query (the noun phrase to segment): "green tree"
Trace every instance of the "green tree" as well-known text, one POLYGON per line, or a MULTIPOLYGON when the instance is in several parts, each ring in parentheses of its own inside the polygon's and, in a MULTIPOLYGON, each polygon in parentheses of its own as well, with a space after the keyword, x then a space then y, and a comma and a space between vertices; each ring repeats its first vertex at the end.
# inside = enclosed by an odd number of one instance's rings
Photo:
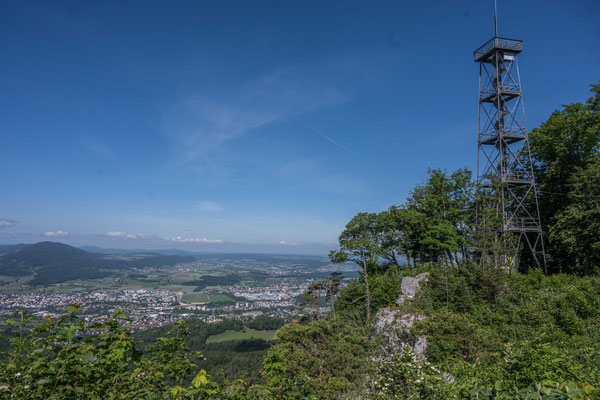
POLYGON ((478 190, 476 194, 477 219, 471 241, 471 249, 473 256, 473 261, 479 269, 488 271, 493 274, 493 270, 501 269, 511 272, 515 266, 515 257, 520 253, 520 249, 517 249, 517 236, 509 232, 502 233, 503 229, 503 216, 499 207, 499 194, 502 183, 495 182, 491 180, 491 184, 489 189, 478 190))
POLYGON ((195 369, 197 360, 204 358, 198 351, 191 351, 186 343, 185 338, 190 332, 184 321, 180 320, 175 323, 168 332, 166 337, 159 337, 154 345, 148 349, 149 359, 152 364, 160 366, 160 372, 171 384, 182 385, 184 381, 195 369))
POLYGON ((540 217, 547 240, 546 250, 550 257, 550 270, 554 272, 563 271, 567 272, 577 270, 575 248, 568 245, 568 241, 563 240, 554 227, 562 213, 577 200, 568 194, 573 190, 573 175, 593 162, 600 149, 600 82, 591 86, 592 95, 585 104, 577 103, 566 105, 560 110, 555 111, 540 127, 533 130, 530 135, 530 144, 534 170, 539 192, 540 217), (548 236, 549 231, 555 232, 548 236))
POLYGON ((338 272, 333 272, 324 282, 325 294, 325 298, 327 303, 331 304, 334 318, 337 316, 335 306, 335 301, 340 291, 341 282, 342 274, 338 272))
POLYGON ((319 308, 321 303, 321 297, 323 293, 325 296, 325 303, 329 303, 333 309, 333 314, 335 318, 335 299, 340 290, 341 280, 341 273, 337 272, 333 272, 329 277, 323 280, 314 282, 308 287, 306 292, 303 295, 299 304, 299 308, 315 312, 314 313, 314 319, 318 320, 320 316, 320 312, 319 308))
POLYGON ((303 294, 299 304, 299 309, 309 311, 309 318, 318 320, 320 315, 319 309, 321 294, 321 292, 325 290, 324 283, 326 281, 318 281, 312 283, 303 294))
MULTIPOLYGON (((367 326, 358 326, 341 320, 323 319, 309 324, 292 324, 279 331, 277 344, 271 348, 265 358, 264 373, 267 386, 274 388, 275 398, 283 398, 286 393, 290 398, 307 399, 338 399, 349 393, 364 393, 366 378, 370 370, 370 364, 367 358, 372 344, 368 336, 367 326)), ((357 395, 349 398, 359 398, 357 395)))
POLYGON ((591 263, 600 263, 600 157, 597 158, 585 168, 580 168, 574 173, 570 182, 571 190, 568 197, 571 203, 556 215, 556 222, 550 229, 550 239, 554 242, 558 243, 575 256, 575 265, 583 265, 583 273, 587 276, 591 271, 591 263))
POLYGON ((127 324, 129 320, 122 311, 117 311, 107 320, 101 323, 87 323, 76 314, 81 309, 74 303, 65 314, 55 319, 46 316, 42 319, 29 317, 25 312, 18 312, 19 319, 10 323, 18 328, 20 335, 11 340, 12 347, 6 358, 0 358, 0 398, 27 399, 118 399, 142 398, 147 399, 207 399, 218 393, 219 387, 210 381, 206 372, 202 370, 192 379, 195 368, 194 359, 201 355, 189 351, 181 339, 186 333, 185 324, 177 323, 166 337, 159 338, 158 343, 145 354, 136 347, 127 324))
POLYGON ((370 315, 371 301, 369 287, 369 270, 376 270, 379 257, 383 254, 383 249, 381 245, 382 239, 382 233, 377 214, 373 213, 360 213, 353 217, 339 237, 339 242, 340 250, 330 252, 329 257, 332 262, 339 263, 350 261, 354 262, 362 268, 362 276, 365 292, 365 310, 366 320, 370 322, 370 315))
POLYGON ((474 186, 471 180, 471 172, 465 168, 456 171, 450 174, 440 169, 429 170, 429 177, 427 181, 413 189, 407 203, 407 208, 420 214, 422 223, 418 238, 418 246, 428 253, 430 261, 434 262, 442 258, 456 267, 459 259, 458 254, 459 250, 463 259, 469 255, 467 249, 471 233, 474 213, 473 191, 474 186))
POLYGON ((416 356, 412 351, 409 346, 403 346, 398 353, 394 354, 389 360, 380 361, 377 366, 378 372, 377 377, 371 382, 373 395, 372 398, 378 400, 390 400, 395 399, 418 400, 426 399, 431 400, 444 400, 452 398, 449 388, 445 381, 441 371, 426 361, 416 356))

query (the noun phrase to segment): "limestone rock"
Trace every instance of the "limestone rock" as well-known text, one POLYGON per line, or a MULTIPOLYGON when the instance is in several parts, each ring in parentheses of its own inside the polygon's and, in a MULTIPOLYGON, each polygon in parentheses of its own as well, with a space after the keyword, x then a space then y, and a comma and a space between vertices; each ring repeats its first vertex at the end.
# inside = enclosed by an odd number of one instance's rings
POLYGON ((424 336, 417 336, 416 339, 412 345, 412 348, 413 352, 416 356, 424 358, 427 348, 427 338, 424 336))
POLYGON ((420 287, 421 282, 427 282, 428 280, 429 273, 425 272, 413 277, 407 277, 403 278, 401 285, 401 294, 396 301, 397 306, 403 305, 406 300, 413 301, 420 287))
MULTIPOLYGON (((424 316, 410 314, 387 307, 379 309, 373 321, 373 328, 377 335, 379 335, 383 342, 382 353, 382 358, 386 358, 399 351, 403 346, 408 345, 417 356, 424 357, 427 346, 427 341, 425 336, 414 336, 410 334, 410 330, 416 322, 424 319, 424 316)), ((401 305, 408 301, 414 300, 415 296, 419 289, 420 283, 427 281, 429 273, 422 273, 413 278, 409 277, 403 278, 401 286, 401 294, 395 304, 401 305)))

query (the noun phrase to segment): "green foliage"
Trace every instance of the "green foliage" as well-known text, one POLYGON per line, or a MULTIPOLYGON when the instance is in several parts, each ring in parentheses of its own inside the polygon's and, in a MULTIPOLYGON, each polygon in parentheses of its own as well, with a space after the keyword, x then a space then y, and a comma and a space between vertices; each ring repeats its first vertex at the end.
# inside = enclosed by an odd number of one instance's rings
POLYGON ((549 380, 562 382, 569 381, 596 386, 600 381, 600 318, 600 278, 580 278, 564 275, 545 276, 539 271, 514 275, 501 274, 495 280, 482 278, 484 272, 465 267, 456 270, 433 270, 429 281, 412 306, 430 316, 415 326, 415 333, 428 336, 428 359, 451 371, 460 383, 475 381, 484 385, 493 384, 502 376, 501 383, 507 388, 533 386, 542 381, 549 380), (450 273, 447 286, 443 276, 450 273))
POLYGON ((363 268, 365 264, 371 273, 384 272, 391 265, 399 265, 402 255, 410 266, 411 258, 415 264, 418 259, 421 263, 442 261, 454 265, 469 256, 468 251, 474 225, 474 212, 475 208, 474 185, 471 179, 471 172, 465 168, 451 173, 437 169, 429 170, 429 176, 426 182, 413 189, 405 205, 392 207, 380 213, 359 213, 349 222, 339 238, 340 251, 331 253, 330 258, 334 262, 354 261, 363 268))
POLYGON ((382 361, 377 364, 377 375, 372 384, 372 398, 378 400, 390 400, 394 399, 413 400, 421 399, 444 400, 456 398, 452 393, 452 388, 447 384, 441 371, 426 361, 415 356, 408 346, 404 346, 399 353, 394 354, 391 359, 382 361))
POLYGON ((329 256, 331 261, 335 263, 350 261, 354 262, 362 268, 361 279, 365 290, 355 296, 354 301, 359 301, 364 297, 366 320, 369 321, 372 308, 369 284, 369 275, 384 272, 393 265, 399 265, 400 256, 405 256, 409 265, 410 259, 437 263, 441 262, 457 266, 460 259, 466 259, 470 256, 468 245, 472 234, 474 215, 474 186, 471 180, 471 172, 467 169, 460 169, 452 173, 435 169, 429 171, 429 178, 425 183, 416 187, 404 206, 393 206, 387 211, 379 213, 360 213, 351 219, 339 237, 340 250, 331 252, 329 256))
POLYGON ((176 384, 181 385, 186 378, 193 372, 196 366, 196 360, 202 357, 198 351, 190 351, 184 338, 189 335, 189 330, 183 321, 177 321, 168 332, 166 337, 157 338, 157 342, 148 349, 148 365, 160 366, 159 370, 162 375, 167 378, 167 381, 176 384))
POLYGON ((27 320, 21 315, 18 324, 21 334, 18 339, 12 339, 13 347, 0 375, 0 393, 3 397, 37 399, 68 398, 123 398, 118 392, 125 391, 134 393, 144 389, 133 380, 130 367, 140 359, 126 328, 120 325, 127 320, 121 312, 113 313, 113 319, 101 324, 86 325, 75 313, 78 308, 76 304, 68 309, 69 313, 55 320, 45 316, 43 323, 32 331, 25 333, 27 320))
POLYGON ((246 326, 251 329, 260 330, 276 330, 282 327, 285 323, 285 319, 280 317, 258 316, 251 320, 246 323, 246 326))
MULTIPOLYGON (((118 310, 107 322, 87 324, 77 316, 78 306, 73 304, 66 314, 55 320, 46 315, 33 330, 29 329, 35 319, 24 312, 17 313, 18 318, 11 323, 19 329, 20 335, 11 339, 11 349, 6 358, 0 361, 0 398, 15 399, 180 399, 244 399, 249 397, 238 396, 241 390, 246 394, 251 386, 241 381, 225 386, 213 382, 205 370, 197 370, 196 362, 202 357, 199 352, 190 351, 184 338, 190 332, 182 321, 173 325, 165 337, 159 337, 155 343, 142 352, 132 339, 130 328, 126 326, 128 321, 124 314, 118 310)), ((269 393, 258 386, 251 391, 269 393)), ((269 399, 273 397, 259 397, 269 399)))
MULTIPOLYGON (((216 323, 209 323, 198 320, 186 320, 186 326, 190 334, 184 337, 187 346, 193 351, 199 351, 205 355, 206 359, 198 361, 198 366, 208 372, 215 381, 222 382, 242 377, 256 382, 261 380, 260 372, 262 365, 262 360, 266 353, 266 349, 271 346, 272 341, 259 340, 260 344, 249 338, 248 333, 242 333, 245 327, 252 329, 263 328, 273 328, 283 326, 284 319, 263 316, 256 319, 247 321, 237 320, 226 320, 216 323), (225 342, 213 343, 214 339, 226 340, 225 342), (240 333, 236 337, 231 333, 240 333)), ((164 326, 134 333, 136 342, 141 348, 145 349, 157 342, 158 338, 167 336, 170 326, 164 326)), ((272 332, 258 332, 272 338, 272 332)))
MULTIPOLYGON (((470 245, 473 256, 472 261, 477 264, 480 269, 500 269, 508 272, 522 270, 527 271, 527 263, 523 263, 514 266, 513 257, 521 252, 517 245, 517 235, 503 234, 503 215, 499 208, 502 190, 506 190, 506 184, 497 181, 497 177, 492 176, 488 181, 488 188, 482 188, 476 193, 477 216, 470 245)), ((521 243, 521 248, 525 247, 521 243)))
POLYGON ((332 305, 334 317, 336 314, 335 305, 334 301, 339 292, 341 283, 341 273, 337 272, 332 272, 330 277, 320 281, 314 282, 308 287, 306 292, 303 295, 299 304, 299 308, 309 311, 308 318, 319 319, 319 310, 322 300, 327 304, 332 305), (322 294, 325 294, 324 299, 322 299, 322 294))
POLYGON ((506 390, 499 381, 493 388, 476 387, 469 390, 463 397, 474 400, 572 400, 580 400, 591 399, 594 389, 587 385, 578 385, 572 382, 564 382, 544 381, 544 382, 522 389, 506 390))
POLYGON ((574 172, 569 183, 572 189, 568 196, 570 203, 556 215, 556 223, 550 227, 550 238, 572 254, 576 254, 575 259, 575 266, 583 266, 583 273, 588 275, 591 271, 591 266, 600 264, 600 156, 598 156, 584 168, 580 168, 574 172))
POLYGON ((268 386, 275 388, 275 394, 294 393, 295 398, 301 398, 308 393, 320 399, 334 399, 350 393, 359 393, 365 389, 367 375, 371 367, 366 359, 372 344, 369 339, 367 328, 332 319, 326 319, 307 324, 292 324, 280 331, 277 344, 270 349, 265 359, 264 375, 268 386))
POLYGON ((429 170, 429 178, 425 183, 414 188, 407 202, 407 208, 419 214, 422 222, 412 246, 422 262, 429 257, 429 261, 437 261, 441 259, 456 265, 458 261, 457 251, 461 251, 464 259, 467 255, 467 247, 474 218, 474 185, 471 180, 472 172, 466 168, 450 173, 437 169, 429 170))
MULTIPOLYGON (((580 278, 568 275, 555 275, 548 277, 538 270, 523 274, 508 274, 498 269, 465 265, 458 268, 429 267, 430 276, 427 284, 423 285, 415 300, 402 306, 405 312, 428 316, 413 327, 411 335, 426 335, 428 343, 427 359, 438 371, 448 371, 454 378, 453 383, 441 383, 439 374, 433 373, 425 379, 433 379, 425 388, 432 393, 419 392, 420 378, 409 374, 419 370, 405 370, 401 360, 406 354, 395 354, 389 370, 380 369, 378 376, 394 389, 384 394, 378 385, 380 398, 435 398, 528 399, 596 398, 599 394, 600 377, 600 277, 580 278)), ((402 277, 423 272, 422 268, 393 269, 371 277, 371 288, 376 309, 392 305, 399 294, 402 277)), ((352 283, 341 292, 337 302, 338 318, 354 322, 352 308, 359 314, 361 305, 354 303, 346 291, 355 290, 352 283)))
POLYGON ((359 213, 347 224, 345 230, 340 234, 339 239, 340 250, 336 251, 332 251, 329 255, 330 260, 335 263, 350 261, 354 262, 362 268, 362 274, 361 278, 363 283, 365 304, 365 317, 367 322, 370 321, 371 303, 369 284, 369 270, 377 269, 379 257, 383 256, 384 252, 384 248, 382 248, 382 232, 379 215, 372 213, 359 213))
MULTIPOLYGON (((413 268, 409 269, 396 266, 392 266, 383 273, 378 274, 371 276, 372 286, 371 314, 375 314, 378 309, 394 303, 396 299, 401 293, 401 286, 402 278, 406 276, 411 276, 417 271, 425 272, 425 268, 413 268)), ((363 310, 365 305, 364 287, 358 280, 354 280, 347 285, 339 294, 335 303, 336 314, 340 316, 345 320, 358 324, 366 323, 365 314, 363 310)))
MULTIPOLYGON (((577 103, 566 105, 560 110, 555 111, 539 128, 534 129, 530 135, 530 143, 533 161, 533 165, 539 192, 539 202, 542 225, 546 233, 551 232, 547 237, 546 249, 549 255, 551 272, 574 272, 583 273, 584 262, 581 258, 580 248, 572 245, 577 239, 578 234, 568 227, 574 219, 581 218, 581 210, 577 210, 576 203, 587 200, 581 194, 597 198, 597 191, 585 192, 581 193, 581 186, 577 195, 577 180, 582 181, 582 175, 589 165, 596 162, 600 148, 600 82, 591 86, 592 95, 585 104, 577 103), (562 227, 555 225, 562 220, 562 227), (566 232, 559 232, 564 228, 566 232)), ((592 227, 588 225, 582 229, 590 232, 592 227)), ((594 208, 588 201, 585 207, 589 211, 590 204, 594 208)))

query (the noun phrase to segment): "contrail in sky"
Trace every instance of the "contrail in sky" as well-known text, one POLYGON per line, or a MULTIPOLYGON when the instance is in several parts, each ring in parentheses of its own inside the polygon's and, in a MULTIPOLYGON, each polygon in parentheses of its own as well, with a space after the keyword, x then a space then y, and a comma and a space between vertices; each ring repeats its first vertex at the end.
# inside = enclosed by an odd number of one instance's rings
POLYGON ((355 152, 326 135, 319 131, 315 128, 302 119, 300 118, 301 121, 310 129, 323 138, 329 141, 335 145, 359 158, 361 160, 366 164, 368 165, 366 159, 359 154, 355 152))

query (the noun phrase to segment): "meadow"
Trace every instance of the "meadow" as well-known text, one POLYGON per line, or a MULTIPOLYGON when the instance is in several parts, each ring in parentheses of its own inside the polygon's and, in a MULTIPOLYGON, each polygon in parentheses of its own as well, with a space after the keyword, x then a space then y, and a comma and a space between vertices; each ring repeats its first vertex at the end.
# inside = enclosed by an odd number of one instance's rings
POLYGON ((274 340, 279 330, 268 330, 260 331, 253 329, 245 328, 239 331, 229 330, 219 334, 210 336, 206 341, 207 344, 220 342, 234 340, 262 339, 268 341, 274 340))

